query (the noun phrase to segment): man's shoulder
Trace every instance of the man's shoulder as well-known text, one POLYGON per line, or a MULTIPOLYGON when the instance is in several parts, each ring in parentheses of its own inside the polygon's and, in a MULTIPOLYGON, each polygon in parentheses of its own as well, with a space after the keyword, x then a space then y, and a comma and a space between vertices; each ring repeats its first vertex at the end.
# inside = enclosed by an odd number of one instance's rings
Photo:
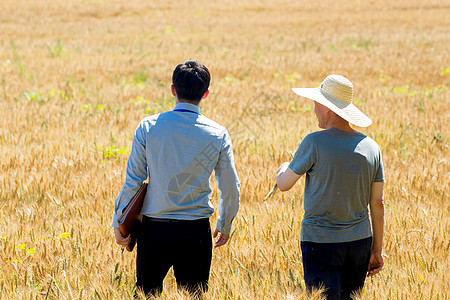
POLYGON ((373 139, 367 136, 365 136, 363 140, 362 140, 365 144, 374 149, 379 150, 380 150, 378 143, 373 139))
POLYGON ((214 121, 203 115, 199 115, 198 122, 206 126, 212 130, 216 131, 218 133, 223 133, 223 134, 227 133, 227 129, 223 126, 214 121))
POLYGON ((305 136, 303 140, 309 141, 312 142, 323 137, 328 134, 327 133, 326 130, 321 130, 317 131, 310 133, 305 136))
POLYGON ((157 114, 156 114, 144 117, 141 121, 141 123, 152 123, 156 122, 156 121, 159 117, 164 115, 166 113, 159 113, 157 114))
POLYGON ((162 114, 163 113, 159 113, 157 114, 156 114, 144 117, 140 122, 138 126, 138 130, 141 129, 145 129, 143 130, 147 131, 151 128, 150 127, 154 126, 162 114))
POLYGON ((305 138, 307 137, 310 138, 318 137, 323 135, 327 133, 326 130, 318 130, 320 131, 316 131, 308 134, 305 138))
POLYGON ((378 147, 377 143, 372 139, 366 135, 359 132, 355 133, 351 133, 340 130, 335 129, 330 127, 330 129, 313 132, 307 135, 304 139, 305 143, 306 142, 328 146, 331 146, 336 143, 340 144, 347 143, 353 144, 356 143, 362 143, 367 145, 374 146, 378 147))

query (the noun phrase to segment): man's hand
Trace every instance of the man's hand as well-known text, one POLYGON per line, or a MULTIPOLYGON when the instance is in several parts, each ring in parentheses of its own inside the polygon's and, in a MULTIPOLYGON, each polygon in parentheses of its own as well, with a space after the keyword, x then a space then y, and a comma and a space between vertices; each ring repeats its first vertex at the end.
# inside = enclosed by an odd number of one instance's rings
POLYGON ((368 268, 368 272, 367 277, 372 276, 380 272, 384 264, 383 258, 381 254, 381 251, 374 251, 376 252, 372 252, 371 255, 369 264, 368 268))
POLYGON ((213 238, 216 238, 219 234, 219 237, 215 243, 214 247, 219 247, 227 243, 230 237, 230 235, 228 234, 224 234, 222 233, 217 229, 214 231, 213 238))
POLYGON ((127 247, 131 240, 131 238, 129 234, 127 237, 123 237, 121 233, 120 232, 119 228, 116 228, 115 226, 114 230, 116 241, 116 243, 122 246, 123 247, 127 247))

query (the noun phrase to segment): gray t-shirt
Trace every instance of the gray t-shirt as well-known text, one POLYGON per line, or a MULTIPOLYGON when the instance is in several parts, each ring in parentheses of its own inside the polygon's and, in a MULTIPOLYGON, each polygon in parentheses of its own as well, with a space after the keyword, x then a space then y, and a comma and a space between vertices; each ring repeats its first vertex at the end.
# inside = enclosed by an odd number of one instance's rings
POLYGON ((302 222, 301 241, 325 243, 347 242, 366 238, 372 236, 368 208, 372 184, 376 182, 384 182, 384 174, 380 149, 374 140, 360 133, 351 133, 334 128, 308 134, 303 140, 288 167, 297 174, 301 175, 306 173, 304 199, 304 208, 305 212, 302 222))

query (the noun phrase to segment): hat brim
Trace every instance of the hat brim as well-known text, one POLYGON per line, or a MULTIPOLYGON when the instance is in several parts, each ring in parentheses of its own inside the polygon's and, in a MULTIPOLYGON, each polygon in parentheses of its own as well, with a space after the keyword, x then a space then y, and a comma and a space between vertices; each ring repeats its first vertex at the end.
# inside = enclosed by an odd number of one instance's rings
POLYGON ((325 106, 350 123, 359 127, 369 127, 372 123, 371 119, 363 113, 355 106, 351 103, 341 108, 337 106, 329 100, 320 92, 320 88, 292 88, 292 91, 298 95, 315 101, 325 106))

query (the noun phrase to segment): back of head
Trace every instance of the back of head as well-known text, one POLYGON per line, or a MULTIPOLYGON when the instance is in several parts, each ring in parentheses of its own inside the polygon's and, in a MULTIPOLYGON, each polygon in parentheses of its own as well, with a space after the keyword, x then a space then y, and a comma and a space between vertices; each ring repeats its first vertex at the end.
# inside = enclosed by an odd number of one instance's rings
POLYGON ((202 64, 196 61, 192 60, 188 60, 183 63, 178 65, 173 72, 172 81, 176 91, 178 100, 185 100, 194 102, 198 103, 202 98, 206 91, 208 90, 210 82, 210 74, 208 69, 202 64))

